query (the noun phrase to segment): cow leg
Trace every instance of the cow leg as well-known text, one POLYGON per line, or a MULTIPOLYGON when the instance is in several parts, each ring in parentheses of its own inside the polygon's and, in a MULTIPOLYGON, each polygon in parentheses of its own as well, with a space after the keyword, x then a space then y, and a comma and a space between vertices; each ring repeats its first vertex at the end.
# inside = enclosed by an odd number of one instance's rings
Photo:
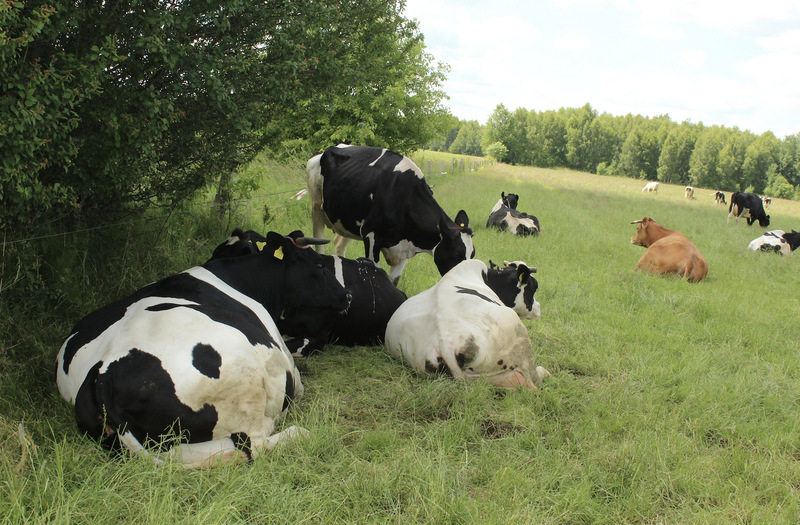
POLYGON ((350 243, 351 239, 335 233, 333 241, 334 247, 334 252, 336 256, 344 257, 346 252, 347 247, 350 243))
MULTIPOLYGON (((324 212, 319 204, 312 202, 311 207, 312 223, 313 237, 318 238, 323 238, 325 234, 325 219, 324 212)), ((316 245, 315 249, 317 253, 324 254, 325 250, 325 245, 316 245)))
POLYGON ((390 267, 389 277, 393 285, 396 287, 398 286, 399 280, 405 266, 409 259, 402 259, 400 262, 390 267))
POLYGON ((235 445, 234 441, 229 437, 200 443, 184 444, 174 447, 165 453, 153 455, 153 462, 160 463, 171 460, 179 463, 187 469, 204 468, 214 467, 224 463, 249 461, 248 460, 257 458, 262 452, 268 451, 279 445, 292 443, 310 434, 307 430, 296 426, 292 426, 282 431, 265 438, 252 438, 250 449, 252 457, 248 457, 247 453, 235 445))

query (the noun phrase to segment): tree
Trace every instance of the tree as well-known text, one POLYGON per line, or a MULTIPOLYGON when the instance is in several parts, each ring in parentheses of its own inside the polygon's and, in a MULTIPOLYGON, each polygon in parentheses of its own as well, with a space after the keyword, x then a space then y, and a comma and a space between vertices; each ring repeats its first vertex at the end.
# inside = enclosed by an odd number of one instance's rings
POLYGON ((449 149, 450 153, 478 156, 482 155, 481 141, 482 133, 482 129, 478 122, 473 120, 465 122, 458 131, 458 135, 452 143, 449 149))
MULTIPOLYGON (((744 185, 753 187, 756 193, 763 193, 765 188, 769 182, 770 173, 775 180, 775 174, 777 170, 779 157, 780 145, 779 141, 772 132, 765 132, 750 143, 745 152, 745 156, 742 168, 744 180, 744 185)), ((785 178, 783 180, 788 184, 785 178)))
POLYGON ((720 152, 725 145, 726 135, 725 129, 719 126, 711 126, 703 129, 698 136, 690 161, 690 168, 689 173, 691 182, 693 186, 709 188, 717 188, 730 191, 738 190, 738 187, 731 187, 731 183, 722 176, 719 170, 719 160, 720 152))
POLYGON ((485 155, 501 163, 506 157, 508 153, 508 149, 505 145, 498 141, 489 145, 484 148, 485 155))
POLYGON ((690 184, 690 161, 697 138, 697 126, 685 122, 677 126, 672 126, 666 138, 659 157, 657 173, 658 179, 663 182, 673 182, 679 184, 690 184))
POLYGON ((268 145, 275 146, 289 139, 305 139, 308 148, 318 148, 339 141, 354 141, 409 150, 423 144, 444 130, 441 82, 447 67, 433 62, 415 23, 403 18, 404 1, 284 0, 193 2, 123 0, 111 3, 63 2, 55 11, 43 0, 20 3, 3 2, 0 14, 3 42, 0 69, 5 95, 0 106, 0 196, 0 223, 17 228, 45 214, 56 215, 74 206, 87 212, 180 201, 217 176, 230 173, 268 145))

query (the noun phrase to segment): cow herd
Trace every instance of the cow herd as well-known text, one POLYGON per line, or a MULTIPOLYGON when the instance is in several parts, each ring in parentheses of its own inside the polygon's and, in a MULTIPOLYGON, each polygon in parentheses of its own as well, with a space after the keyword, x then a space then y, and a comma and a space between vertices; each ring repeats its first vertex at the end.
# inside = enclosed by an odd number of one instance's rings
MULTIPOLYGON (((213 466, 222 462, 252 460, 276 445, 307 433, 295 426, 276 433, 276 426, 304 388, 294 359, 308 357, 329 345, 384 345, 388 352, 423 376, 445 374, 457 379, 482 379, 498 387, 538 390, 549 372, 535 363, 531 340, 522 320, 540 317, 535 268, 522 261, 505 261, 503 267, 474 259, 473 232, 463 209, 452 220, 436 201, 419 168, 406 156, 381 148, 338 145, 310 158, 307 169, 313 238, 298 230, 286 234, 236 230, 214 249, 206 263, 145 286, 129 296, 94 311, 77 323, 57 354, 56 381, 61 396, 73 405, 78 428, 111 450, 125 449, 151 457, 155 461, 173 460, 189 468, 213 466), (430 253, 441 277, 434 286, 409 298, 397 286, 405 264, 418 253, 430 253), (364 241, 365 258, 346 259, 345 250, 351 239, 364 241), (332 230, 335 255, 324 255, 325 228, 332 230), (391 270, 387 273, 377 265, 382 254, 391 270)), ((644 216, 630 242, 647 248, 634 269, 683 276, 692 283, 703 279, 709 270, 705 258, 687 237, 644 216)), ((542 232, 538 217, 518 210, 519 195, 502 193, 485 224, 521 237, 542 232)), ((751 242, 751 249, 790 254, 800 243, 800 233, 774 230, 751 242)), ((757 195, 733 193, 729 218, 742 216, 765 227, 770 224, 757 195)), ((657 182, 646 191, 659 191, 657 182)))
MULTIPOLYGON (((418 167, 406 157, 385 149, 357 146, 334 146, 307 161, 308 187, 314 238, 297 230, 285 235, 235 229, 204 264, 150 284, 126 297, 93 312, 77 323, 57 354, 56 383, 63 398, 73 404, 78 428, 111 450, 127 449, 159 461, 172 460, 192 469, 233 461, 252 460, 276 445, 304 435, 306 430, 293 426, 275 434, 275 427, 304 388, 294 360, 312 355, 331 342, 341 345, 384 345, 388 351, 423 375, 444 373, 460 380, 481 378, 498 387, 538 389, 549 372, 535 363, 531 341, 522 319, 536 319, 540 314, 534 268, 521 261, 506 262, 502 268, 473 259, 475 253, 468 215, 461 209, 453 221, 439 206, 418 167), (418 253, 431 254, 442 279, 430 289, 410 298, 396 287, 407 260, 418 253), (343 256, 350 239, 362 239, 367 257, 353 260, 343 256), (333 230, 335 255, 322 254, 325 226, 333 230), (377 265, 382 254, 391 269, 388 274, 377 265)), ((540 232, 538 218, 516 211, 518 195, 503 195, 498 209, 506 209, 503 227, 520 236, 540 232)))

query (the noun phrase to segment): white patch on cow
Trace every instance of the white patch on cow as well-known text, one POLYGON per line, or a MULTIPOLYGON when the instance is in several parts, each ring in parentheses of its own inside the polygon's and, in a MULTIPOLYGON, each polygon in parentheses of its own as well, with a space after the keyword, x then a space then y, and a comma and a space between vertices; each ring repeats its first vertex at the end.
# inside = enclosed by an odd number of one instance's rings
POLYGON ((405 239, 399 242, 395 245, 381 250, 389 266, 394 267, 422 252, 430 254, 433 254, 433 250, 423 250, 414 245, 412 241, 405 239))
POLYGON ((503 202, 503 198, 499 199, 492 209, 490 213, 491 214, 497 211, 504 205, 503 202))
POLYGON ((388 150, 384 148, 385 149, 382 149, 381 153, 373 162, 369 164, 369 166, 374 167, 378 162, 385 154, 388 150))
POLYGON ((485 283, 482 276, 487 270, 483 262, 474 259, 461 262, 451 270, 433 287, 406 300, 392 316, 387 326, 385 341, 386 349, 423 375, 430 375, 432 366, 436 368, 438 363, 444 364, 456 379, 485 378, 494 385, 504 387, 521 386, 536 390, 548 372, 535 368, 531 341, 526 328, 515 311, 503 305, 501 300, 485 283), (465 360, 463 368, 458 365, 459 359, 465 360))
POLYGON ((423 179, 424 175, 420 169, 412 160, 407 157, 403 156, 400 162, 395 166, 394 171, 397 172, 404 172, 410 170, 414 172, 419 179, 423 179))
POLYGON ((345 285, 343 274, 342 258, 338 256, 333 256, 334 268, 334 274, 337 281, 344 287, 345 285))
POLYGON ((505 221, 507 225, 507 231, 512 234, 516 235, 518 226, 522 225, 528 228, 532 232, 538 232, 538 228, 533 220, 529 218, 520 218, 514 217, 509 211, 504 218, 503 221, 505 221))

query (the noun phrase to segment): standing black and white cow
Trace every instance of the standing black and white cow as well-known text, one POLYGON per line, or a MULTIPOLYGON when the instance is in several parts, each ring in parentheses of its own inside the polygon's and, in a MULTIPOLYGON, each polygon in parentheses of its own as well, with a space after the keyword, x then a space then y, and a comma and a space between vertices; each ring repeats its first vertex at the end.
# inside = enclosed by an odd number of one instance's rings
POLYGON ((433 287, 408 299, 393 315, 387 327, 385 343, 388 350, 419 373, 429 377, 443 372, 457 379, 473 379, 484 378, 494 386, 510 388, 522 387, 537 391, 545 377, 550 375, 544 368, 535 366, 531 340, 521 318, 533 319, 540 316, 540 304, 533 298, 538 285, 527 265, 516 263, 503 270, 491 270, 480 260, 469 260, 461 263, 451 270, 433 287))
POLYGON ((743 217, 747 219, 748 226, 752 225, 757 219, 760 226, 764 228, 769 227, 770 217, 764 212, 762 200, 759 196, 751 193, 734 192, 731 196, 731 201, 729 207, 729 213, 726 225, 729 224, 731 218, 736 216, 736 223, 738 224, 739 217, 743 217))
POLYGON ((715 197, 715 204, 727 204, 724 193, 720 191, 716 191, 714 195, 715 197))
POLYGON ((188 467, 212 466, 220 462, 253 459, 279 442, 304 433, 294 426, 272 436, 274 425, 283 417, 293 398, 304 392, 299 374, 272 318, 311 307, 339 312, 347 308, 350 296, 325 267, 321 258, 313 249, 300 247, 304 242, 270 232, 262 252, 252 256, 216 259, 151 284, 125 298, 92 312, 77 324, 57 355, 56 381, 62 397, 74 404, 78 428, 111 449, 121 447, 153 456, 156 461, 172 458, 188 467))
MULTIPOLYGON (((365 258, 353 260, 337 256, 321 255, 326 268, 333 273, 339 283, 353 296, 347 311, 343 313, 321 310, 314 308, 295 312, 291 318, 284 316, 274 319, 292 355, 307 356, 322 349, 327 342, 348 346, 379 344, 383 342, 386 326, 392 314, 407 299, 406 295, 392 284, 384 270, 365 258)), ((232 232, 231 236, 214 250, 212 258, 234 257, 256 253, 264 247, 266 239, 255 231, 238 228, 232 232)), ((302 236, 302 232, 292 232, 289 237, 302 236)))
POLYGON ((791 233, 787 233, 782 230, 772 230, 755 239, 749 243, 748 248, 753 251, 774 252, 783 255, 793 255, 793 253, 800 245, 800 233, 793 230, 791 233))
POLYGON ((487 228, 494 227, 508 231, 513 234, 522 236, 531 235, 536 235, 540 233, 540 224, 537 217, 517 210, 518 199, 518 195, 514 194, 505 195, 501 192, 501 197, 492 209, 486 224, 487 228))
POLYGON ((443 275, 461 261, 472 258, 475 252, 467 213, 461 209, 453 222, 434 199, 421 171, 411 159, 386 149, 363 146, 331 146, 322 153, 311 158, 307 164, 308 181, 314 236, 322 236, 326 226, 336 233, 334 240, 335 253, 343 257, 350 239, 363 240, 367 258, 377 264, 381 252, 390 266, 389 277, 396 286, 407 260, 420 252, 432 254, 438 270, 443 275))

